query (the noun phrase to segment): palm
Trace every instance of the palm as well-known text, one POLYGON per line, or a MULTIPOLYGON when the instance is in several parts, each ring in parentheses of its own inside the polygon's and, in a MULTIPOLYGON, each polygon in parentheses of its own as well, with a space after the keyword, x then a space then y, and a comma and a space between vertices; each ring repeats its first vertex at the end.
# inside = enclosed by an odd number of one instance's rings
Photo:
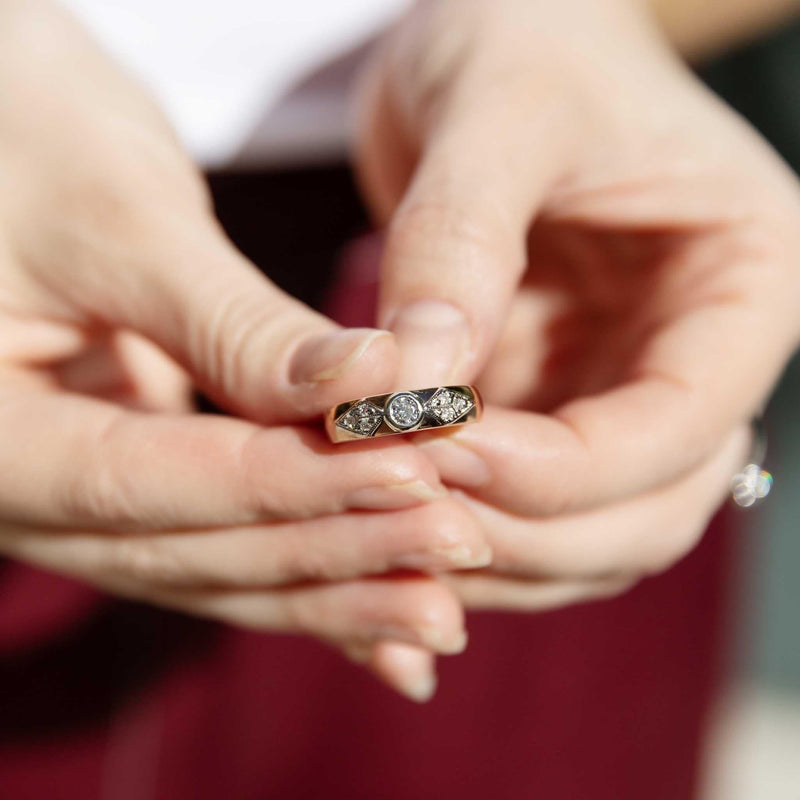
MULTIPOLYGON (((685 229, 668 231, 644 228, 607 227, 582 221, 543 220, 535 224, 528 239, 528 267, 515 297, 500 342, 480 377, 480 387, 490 402, 542 412, 547 412, 578 397, 601 393, 642 375, 644 353, 655 334, 689 312, 716 302, 730 291, 732 283, 721 258, 711 265, 704 257, 712 237, 719 238, 719 232, 685 229)), ((723 234, 731 250, 744 247, 738 232, 729 230, 723 234)))

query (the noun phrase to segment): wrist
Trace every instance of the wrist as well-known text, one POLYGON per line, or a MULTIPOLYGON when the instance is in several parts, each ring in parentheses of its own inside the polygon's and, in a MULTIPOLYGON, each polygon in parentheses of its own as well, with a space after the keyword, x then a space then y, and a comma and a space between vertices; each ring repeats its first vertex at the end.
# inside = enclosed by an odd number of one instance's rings
POLYGON ((649 8, 667 37, 682 54, 691 59, 703 58, 766 32, 800 11, 800 0, 718 0, 714 2, 707 0, 637 0, 649 8))

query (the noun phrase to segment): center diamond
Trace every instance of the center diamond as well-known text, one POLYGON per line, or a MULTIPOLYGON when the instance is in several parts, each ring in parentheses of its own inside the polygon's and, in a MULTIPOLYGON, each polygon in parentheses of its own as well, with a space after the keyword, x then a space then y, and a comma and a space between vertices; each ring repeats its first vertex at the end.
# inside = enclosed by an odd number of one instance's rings
POLYGON ((422 405, 416 396, 410 393, 401 393, 393 396, 386 405, 384 413, 389 425, 397 430, 409 430, 417 426, 422 419, 423 411, 422 405))

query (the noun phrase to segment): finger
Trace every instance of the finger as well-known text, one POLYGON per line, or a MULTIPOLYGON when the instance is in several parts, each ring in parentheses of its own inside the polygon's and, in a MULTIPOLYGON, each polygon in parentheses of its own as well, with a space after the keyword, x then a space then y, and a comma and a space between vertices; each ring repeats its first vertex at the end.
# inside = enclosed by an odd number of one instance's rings
POLYGON ((365 646, 383 640, 406 643, 442 654, 461 653, 466 646, 463 611, 451 591, 430 578, 381 578, 370 580, 330 584, 319 584, 260 592, 146 592, 141 599, 248 628, 308 634, 333 643, 365 646))
POLYGON ((408 131, 396 98, 389 89, 388 80, 391 68, 384 60, 387 55, 376 51, 371 63, 367 64, 360 77, 360 84, 354 94, 357 96, 354 149, 356 176, 374 218, 382 227, 389 221, 407 186, 419 154, 409 141, 408 131))
MULTIPOLYGON (((444 654, 460 653, 466 646, 463 611, 453 593, 430 577, 387 577, 335 583, 315 583, 264 590, 231 591, 158 587, 128 574, 95 572, 90 565, 77 563, 67 573, 111 593, 252 629, 308 634, 339 646, 368 647, 381 640, 403 642, 444 654)), ((60 565, 56 565, 58 571, 65 572, 60 565)))
POLYGON ((593 511, 549 518, 529 519, 506 513, 488 504, 462 495, 463 500, 490 536, 493 552, 492 571, 510 577, 544 580, 593 580, 620 574, 650 574, 663 571, 678 561, 694 548, 720 504, 729 495, 731 478, 745 462, 748 432, 741 430, 729 438, 723 448, 699 468, 677 482, 631 499, 593 511))
POLYGON ((435 667, 435 655, 427 650, 410 645, 387 641, 379 642, 362 654, 362 662, 383 682, 406 697, 418 703, 428 702, 434 696, 437 686, 437 679, 435 667))
POLYGON ((468 84, 459 81, 423 136, 422 153, 410 183, 391 221, 384 256, 378 322, 394 331, 402 351, 402 385, 423 385, 473 379, 485 361, 502 327, 507 308, 526 265, 526 240, 528 229, 549 189, 570 166, 573 128, 560 94, 543 90, 541 103, 513 103, 514 92, 536 93, 536 87, 503 84, 502 90, 487 76, 471 76, 468 84))
MULTIPOLYGON (((368 329, 343 329, 278 289, 228 242, 209 213, 191 208, 161 208, 157 201, 152 209, 130 211, 131 225, 142 228, 140 239, 130 251, 96 252, 65 269, 45 276, 48 289, 67 299, 86 325, 103 325, 133 329, 158 345, 190 373, 196 384, 218 404, 235 413, 267 424, 315 416, 334 404, 356 397, 384 391, 390 387, 397 367, 397 349, 389 333, 368 329)), ((40 263, 36 257, 26 254, 31 263, 40 263)))
POLYGON ((188 374, 161 350, 139 335, 128 332, 116 332, 98 338, 80 354, 59 364, 53 370, 60 386, 69 391, 91 395, 143 410, 183 412, 192 409, 192 388, 188 374))
POLYGON ((492 558, 481 531, 470 512, 455 500, 446 499, 420 507, 396 512, 372 513, 356 512, 296 522, 214 530, 143 533, 125 535, 118 532, 86 532, 13 530, 0 533, 4 553, 40 566, 83 577, 98 575, 166 588, 263 588, 312 581, 341 581, 398 570, 417 570, 430 572, 486 566, 492 558))
POLYGON ((631 589, 637 583, 636 578, 627 577, 577 581, 536 581, 478 573, 450 575, 441 579, 454 590, 468 609, 520 611, 527 612, 552 610, 574 604, 613 598, 631 589))
POLYGON ((426 444, 426 451, 437 464, 445 482, 468 489, 509 509, 527 515, 552 514, 600 505, 668 482, 695 467, 720 446, 728 434, 758 412, 772 384, 776 381, 793 340, 782 314, 771 315, 776 305, 754 291, 734 299, 707 304, 684 313, 667 323, 648 341, 629 381, 607 392, 570 401, 549 415, 489 408, 481 425, 463 428, 426 444))
POLYGON ((132 412, 99 401, 76 396, 6 389, 0 396, 0 428, 4 433, 4 444, 0 451, 0 515, 5 520, 26 525, 104 529, 163 529, 245 524, 273 519, 301 518, 356 509, 392 509, 413 506, 441 496, 441 489, 435 470, 418 449, 406 443, 369 443, 338 449, 327 441, 322 431, 287 427, 261 428, 246 422, 213 415, 167 415, 132 412))

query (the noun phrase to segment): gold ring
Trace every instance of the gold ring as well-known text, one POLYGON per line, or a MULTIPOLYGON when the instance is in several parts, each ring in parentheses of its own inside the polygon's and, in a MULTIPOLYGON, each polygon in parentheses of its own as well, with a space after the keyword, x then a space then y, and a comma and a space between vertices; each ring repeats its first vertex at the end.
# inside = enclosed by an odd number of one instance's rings
POLYGON ((464 385, 402 391, 366 397, 339 404, 328 411, 325 420, 326 430, 332 442, 339 443, 467 424, 479 420, 483 407, 479 392, 475 387, 464 385))

